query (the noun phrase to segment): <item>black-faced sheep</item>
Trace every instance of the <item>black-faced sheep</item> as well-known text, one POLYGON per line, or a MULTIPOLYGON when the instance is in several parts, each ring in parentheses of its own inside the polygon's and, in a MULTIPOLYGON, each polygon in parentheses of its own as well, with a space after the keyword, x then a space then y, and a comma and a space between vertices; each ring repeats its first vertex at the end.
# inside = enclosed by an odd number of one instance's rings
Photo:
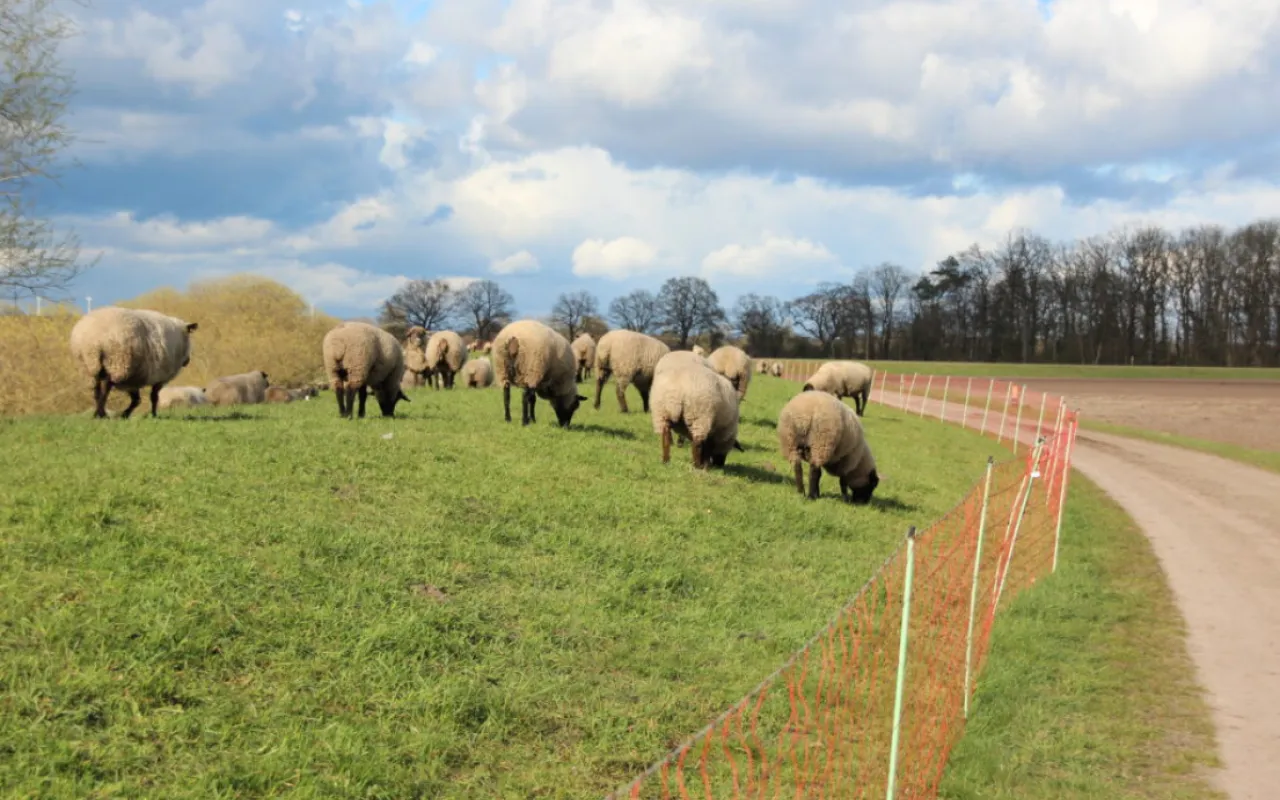
POLYGON ((428 367, 440 376, 443 388, 451 390, 454 386, 455 377, 468 359, 468 349, 460 336, 454 331, 438 331, 429 337, 426 347, 426 362, 428 367))
POLYGON ((511 423, 510 402, 511 386, 523 388, 522 407, 522 426, 536 421, 534 412, 537 396, 550 401, 560 426, 567 428, 580 404, 589 398, 577 394, 576 363, 570 344, 561 334, 536 320, 524 320, 507 324, 492 341, 492 355, 494 369, 502 385, 505 420, 511 423))
POLYGON ((107 306, 89 313, 76 322, 70 333, 70 346, 73 358, 82 372, 94 382, 95 418, 106 418, 106 401, 112 387, 128 392, 131 402, 120 416, 127 419, 141 402, 140 389, 150 385, 151 415, 156 417, 160 391, 191 361, 191 335, 199 325, 154 311, 107 306))
POLYGON ((487 358, 475 358, 469 360, 463 367, 460 373, 464 386, 468 388, 486 388, 492 385, 495 379, 495 373, 493 365, 487 358))
POLYGON ((405 368, 403 350, 399 342, 387 332, 367 323, 353 321, 344 323, 330 330, 323 339, 323 356, 330 383, 338 399, 340 417, 352 419, 357 392, 359 396, 358 418, 364 418, 367 393, 372 389, 384 417, 393 417, 398 400, 410 401, 400 388, 405 368))
POLYGON ((781 454, 793 467, 796 490, 805 495, 802 462, 810 464, 808 499, 818 499, 819 483, 823 469, 839 479, 842 498, 857 504, 867 504, 879 482, 874 458, 868 445, 861 424, 853 410, 832 395, 822 391, 806 390, 792 398, 781 410, 776 426, 781 454))
POLYGON ((783 377, 784 368, 782 362, 773 362, 770 366, 770 374, 775 377, 783 377))
POLYGON ((830 361, 823 364, 804 384, 803 391, 816 390, 833 395, 838 398, 851 397, 855 399, 856 413, 863 417, 869 398, 873 376, 870 366, 854 361, 830 361))
POLYGON ((267 374, 261 370, 251 372, 221 377, 210 382, 206 389, 206 395, 213 406, 227 406, 243 404, 257 404, 265 402, 269 383, 267 374))
POLYGON ((630 330, 618 329, 606 333, 597 344, 595 363, 596 377, 595 410, 600 408, 603 387, 611 375, 615 379, 617 399, 621 413, 628 413, 625 391, 633 382, 641 396, 644 412, 650 411, 649 395, 653 379, 653 371, 658 361, 670 351, 670 347, 658 339, 630 330))
MULTIPOLYGON (((669 462, 673 431, 690 441, 694 468, 704 469, 709 465, 724 466, 728 452, 733 449, 743 450, 737 440, 739 417, 739 399, 730 382, 716 372, 697 363, 684 363, 673 366, 660 364, 653 383, 651 395, 651 413, 654 430, 661 438, 663 464, 669 462)), ((692 358, 701 358, 691 353, 692 358)))
POLYGON ((744 351, 737 347, 730 345, 724 345, 711 353, 707 358, 714 370, 728 379, 733 386, 740 400, 745 398, 751 377, 752 360, 744 351))
POLYGON ((756 368, 756 372, 759 374, 767 374, 769 370, 769 363, 764 360, 758 360, 755 362, 756 368))
POLYGON ((416 325, 408 329, 402 348, 404 353, 405 363, 405 375, 402 381, 402 388, 416 388, 426 385, 436 387, 435 373, 428 364, 426 351, 429 335, 423 327, 416 325))
POLYGON ((593 369, 596 353, 596 342, 589 334, 584 332, 574 339, 571 345, 577 365, 576 381, 581 382, 593 369))

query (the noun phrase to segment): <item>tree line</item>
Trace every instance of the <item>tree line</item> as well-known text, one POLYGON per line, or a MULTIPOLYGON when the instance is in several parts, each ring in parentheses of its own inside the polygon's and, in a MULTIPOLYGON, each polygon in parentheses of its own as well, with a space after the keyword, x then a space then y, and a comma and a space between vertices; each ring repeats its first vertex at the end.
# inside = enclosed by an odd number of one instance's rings
MULTIPOLYGON (((851 280, 820 282, 810 293, 786 301, 770 295, 746 294, 726 311, 710 284, 698 277, 671 277, 656 292, 640 289, 616 298, 604 308, 593 294, 580 290, 559 295, 547 321, 572 339, 584 330, 598 337, 613 326, 660 336, 679 348, 735 341, 756 356, 1104 364, 1158 364, 1220 366, 1280 366, 1280 220, 1268 218, 1234 229, 1205 224, 1173 232, 1154 226, 1130 226, 1074 242, 1056 243, 1028 229, 1014 230, 995 248, 973 246, 944 258, 922 275, 890 262, 860 270, 851 280)), ((455 292, 441 280, 414 280, 384 303, 380 322, 397 331, 416 324, 433 330, 452 324, 481 339, 490 339, 515 313, 514 298, 492 280, 481 280, 455 292)))

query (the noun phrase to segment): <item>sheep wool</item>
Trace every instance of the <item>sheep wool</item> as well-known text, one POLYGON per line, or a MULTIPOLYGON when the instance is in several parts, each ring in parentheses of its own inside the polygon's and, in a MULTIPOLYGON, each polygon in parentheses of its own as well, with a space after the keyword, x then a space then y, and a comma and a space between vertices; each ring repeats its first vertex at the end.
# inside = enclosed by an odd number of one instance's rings
POLYGON ((242 404, 256 404, 265 402, 269 383, 267 374, 261 370, 214 379, 206 388, 206 393, 211 404, 218 406, 228 406, 242 404))
POLYGON ((705 357, 707 355, 707 351, 699 345, 695 344, 692 348, 692 352, 697 355, 705 357))
POLYGON ((740 400, 745 398, 752 373, 752 359, 740 348, 730 345, 724 345, 711 353, 707 358, 715 371, 724 376, 731 382, 740 400))
POLYGON ((690 351, 671 351, 661 357, 654 368, 654 378, 665 371, 696 366, 708 369, 713 369, 709 361, 705 358, 690 351))
POLYGON ((470 388, 486 388, 494 384, 495 374, 493 366, 488 359, 476 358, 467 361, 460 373, 465 387, 470 388))
POLYGON ((120 416, 128 418, 141 401, 140 388, 150 385, 151 415, 157 414, 160 390, 191 362, 191 335, 199 325, 150 310, 107 306, 88 313, 75 323, 70 334, 70 347, 73 358, 82 373, 94 382, 95 417, 106 418, 106 401, 112 388, 117 388, 130 394, 130 404, 120 416))
POLYGON ((430 336, 426 345, 426 361, 428 368, 439 374, 444 388, 453 389, 456 374, 461 370, 468 358, 468 349, 462 338, 454 331, 438 331, 430 336))
POLYGON ((595 361, 596 385, 594 408, 599 409, 603 387, 611 375, 615 378, 616 394, 621 413, 628 413, 625 391, 633 382, 641 396, 644 412, 650 412, 650 390, 653 379, 653 372, 659 360, 671 350, 668 346, 656 338, 630 330, 618 329, 606 333, 597 344, 595 361))
POLYGON ((821 391, 805 390, 791 399, 780 412, 777 424, 777 433, 781 454, 793 468, 796 490, 805 495, 802 462, 810 464, 808 499, 817 499, 822 470, 839 478, 842 498, 857 504, 867 504, 879 482, 874 457, 866 441, 863 429, 855 412, 833 395, 821 391))
POLYGON ((768 361, 760 360, 756 362, 756 372, 759 374, 767 374, 769 370, 769 366, 768 361))
POLYGON ((159 392, 159 410, 172 408, 198 406, 208 404, 208 400, 203 387, 193 386, 166 386, 159 392))
POLYGON ((823 364, 804 384, 803 390, 816 390, 831 394, 838 398, 854 397, 857 415, 864 416, 870 393, 873 377, 873 370, 865 364, 853 361, 830 361, 823 364))
POLYGON ((668 365, 656 373, 651 394, 651 416, 654 430, 661 438, 663 463, 669 462, 673 431, 690 441, 694 468, 704 469, 709 465, 724 466, 729 450, 742 449, 737 440, 739 417, 739 399, 731 383, 720 374, 697 363, 687 363, 674 366, 668 365))
POLYGON ((574 339, 571 345, 577 364, 577 381, 581 382, 593 369, 596 353, 596 342, 589 334, 584 332, 574 339))
POLYGON ((773 362, 770 367, 770 373, 775 377, 783 377, 784 368, 781 362, 773 362))
POLYGON ((297 398, 293 392, 285 387, 277 386, 270 386, 266 389, 265 398, 266 403, 288 403, 292 402, 297 398))
POLYGON ((360 395, 358 417, 364 418, 367 393, 373 391, 384 417, 393 417, 397 401, 410 402, 401 389, 405 366, 403 350, 400 344, 392 335, 368 323, 351 321, 344 323, 330 330, 323 339, 323 356, 331 387, 338 399, 340 416, 348 419, 352 417, 356 396, 360 395))
POLYGON ((510 397, 512 385, 523 389, 522 404, 522 426, 536 421, 534 412, 537 397, 550 401, 561 427, 567 428, 580 404, 587 399, 577 393, 576 362, 570 344, 564 336, 537 320, 522 320, 506 325, 492 341, 493 368, 502 386, 505 420, 511 422, 510 397))
POLYGON ((405 340, 402 346, 404 354, 406 372, 402 385, 407 388, 416 388, 430 383, 434 388, 434 374, 427 361, 426 349, 429 336, 427 332, 423 327, 414 325, 406 333, 405 340))

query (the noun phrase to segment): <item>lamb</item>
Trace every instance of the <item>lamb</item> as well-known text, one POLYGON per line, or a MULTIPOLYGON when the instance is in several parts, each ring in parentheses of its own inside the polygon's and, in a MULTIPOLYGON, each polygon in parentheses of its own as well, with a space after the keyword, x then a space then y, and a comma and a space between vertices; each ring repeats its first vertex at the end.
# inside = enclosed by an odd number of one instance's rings
POLYGON ((814 389, 831 394, 838 398, 854 397, 857 416, 864 416, 870 393, 874 373, 869 366, 856 361, 830 361, 821 365, 817 371, 804 384, 803 391, 814 389))
POLYGON ((839 479, 842 498, 854 504, 867 504, 879 482, 874 458, 866 441, 863 429, 855 412, 830 393, 807 388, 790 400, 781 411, 776 425, 781 454, 793 466, 796 490, 805 495, 802 461, 810 464, 808 499, 818 499, 822 469, 839 479))
POLYGON ((670 351, 669 346, 657 339, 631 330, 619 329, 606 333, 597 344, 595 361, 596 385, 594 408, 599 409, 604 384, 612 374, 615 378, 617 399, 621 413, 629 413, 624 391, 633 382, 641 395, 643 408, 646 413, 650 411, 650 390, 653 379, 653 371, 660 359, 670 351))
POLYGON ((783 377, 784 368, 781 362, 773 362, 770 366, 770 373, 775 377, 783 377))
POLYGON ((469 388, 487 388, 494 383, 495 375, 493 365, 488 359, 477 358, 468 361, 463 367, 461 374, 464 385, 469 388))
POLYGON ((256 404, 264 402, 269 384, 267 374, 261 370, 214 379, 206 388, 206 393, 211 403, 216 406, 227 406, 241 404, 256 404))
POLYGON ((194 406, 207 404, 208 400, 203 387, 193 386, 166 386, 159 392, 159 409, 164 410, 169 408, 194 406))
POLYGON ((406 370, 402 384, 402 388, 417 388, 427 384, 435 388, 435 373, 427 362, 426 350, 428 338, 428 332, 422 327, 416 325, 408 329, 403 346, 406 370))
POLYGON ((493 366, 503 389, 505 420, 511 423, 510 404, 511 386, 523 388, 522 407, 522 426, 536 421, 534 411, 537 396, 549 400, 556 414, 560 427, 567 428, 580 404, 589 398, 577 394, 576 362, 570 345, 566 338, 543 323, 533 320, 524 320, 507 324, 492 341, 493 366))
POLYGON ((468 359, 468 349, 460 336, 452 331, 440 331, 431 335, 427 342, 425 355, 427 366, 439 375, 445 389, 453 389, 455 376, 468 359))
POLYGON ((357 393, 359 394, 359 418, 364 418, 367 393, 372 389, 384 417, 393 417, 397 401, 411 402, 401 389, 401 383, 405 369, 403 349, 395 338, 379 328, 364 322, 350 321, 331 329, 325 336, 323 342, 323 356, 330 383, 338 399, 340 417, 351 419, 357 393))
POLYGON ((661 438, 663 463, 669 463, 673 431, 692 442, 692 458, 695 469, 706 469, 708 465, 723 467, 730 449, 744 450, 737 440, 739 417, 739 400, 731 383, 716 372, 696 363, 668 364, 655 375, 651 395, 651 414, 654 430, 661 438))
POLYGON ((191 353, 190 335, 199 325, 150 310, 106 306, 85 315, 73 327, 69 337, 72 356, 82 372, 94 382, 95 418, 107 418, 106 403, 112 387, 128 392, 130 403, 120 416, 127 419, 141 402, 140 388, 150 385, 151 416, 157 416, 160 390, 190 363, 191 353))
POLYGON ((707 358, 715 371, 724 376, 732 383, 740 401, 745 398, 751 376, 752 359, 740 348, 730 345, 724 345, 712 352, 707 358))
POLYGON ((692 348, 692 352, 697 355, 705 357, 707 355, 707 351, 699 345, 695 344, 692 348))
POLYGON ((596 342, 589 334, 584 332, 575 339, 571 345, 577 364, 577 381, 581 382, 585 376, 591 372, 596 354, 596 342))
POLYGON ((317 391, 310 386, 299 389, 290 389, 280 386, 271 386, 266 389, 265 400, 269 403, 288 403, 303 400, 307 400, 317 395, 317 391))

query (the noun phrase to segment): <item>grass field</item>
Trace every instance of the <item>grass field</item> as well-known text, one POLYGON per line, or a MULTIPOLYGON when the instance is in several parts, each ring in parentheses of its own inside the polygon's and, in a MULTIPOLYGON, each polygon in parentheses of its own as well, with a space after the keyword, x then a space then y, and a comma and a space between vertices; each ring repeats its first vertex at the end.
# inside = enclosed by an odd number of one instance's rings
POLYGON ((981 678, 967 732, 953 753, 941 796, 950 800, 1062 800, 1102 798, 1156 800, 1186 800, 1220 797, 1205 781, 1206 768, 1216 765, 1212 725, 1186 649, 1184 625, 1149 542, 1126 515, 1100 489, 1078 474, 1073 475, 1064 523, 1061 566, 1054 578, 1019 596, 994 631, 987 669, 981 678))
POLYGON ((1018 364, 971 362, 935 362, 875 360, 866 362, 876 369, 897 373, 918 373, 922 375, 942 375, 1025 379, 1070 378, 1220 380, 1280 380, 1280 368, 1169 367, 1165 366, 1126 366, 1120 365, 1102 366, 1059 364, 1018 364))
POLYGON ((6 796, 304 797, 591 797, 610 791, 748 690, 823 624, 900 540, 907 523, 924 524, 955 504, 997 445, 960 430, 873 407, 866 421, 883 477, 875 504, 861 509, 843 505, 829 478, 820 503, 806 503, 793 493, 777 451, 773 420, 795 385, 757 375, 743 410, 743 453, 731 456, 729 471, 695 474, 684 449, 664 468, 647 414, 620 415, 607 391, 603 410, 582 409, 569 432, 556 428, 544 403, 536 427, 502 424, 500 391, 416 392, 398 420, 339 421, 331 393, 308 403, 125 421, 38 417, 0 422, 6 447, 0 495, 0 791, 6 796))
POLYGON ((1243 447, 1237 445, 1177 435, 1134 427, 1093 421, 1082 417, 1081 427, 1087 429, 1195 450, 1219 456, 1275 472, 1280 473, 1280 453, 1276 452, 1243 447))

